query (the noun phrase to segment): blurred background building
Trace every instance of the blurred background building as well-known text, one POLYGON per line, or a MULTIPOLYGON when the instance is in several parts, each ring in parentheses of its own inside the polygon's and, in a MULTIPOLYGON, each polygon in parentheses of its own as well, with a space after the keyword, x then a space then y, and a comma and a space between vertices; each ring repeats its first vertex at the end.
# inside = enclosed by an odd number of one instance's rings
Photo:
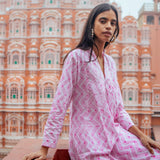
MULTIPOLYGON (((110 0, 66 0, 62 1, 56 0, 0 0, 0 156, 3 157, 21 138, 42 138, 43 134, 43 130, 47 119, 61 74, 63 58, 79 41, 85 22, 90 11, 94 6, 100 3, 106 2, 110 3, 110 0)), ((111 47, 105 52, 113 57, 117 65, 118 79, 122 93, 125 108, 130 115, 134 123, 146 134, 153 138, 157 138, 157 129, 160 128, 160 66, 159 62, 160 58, 160 0, 155 0, 150 4, 144 4, 139 12, 138 20, 131 16, 127 16, 121 19, 121 9, 116 3, 112 3, 119 11, 120 34, 117 40, 109 46, 111 47)), ((67 110, 60 139, 68 139, 69 127, 69 109, 67 110)))

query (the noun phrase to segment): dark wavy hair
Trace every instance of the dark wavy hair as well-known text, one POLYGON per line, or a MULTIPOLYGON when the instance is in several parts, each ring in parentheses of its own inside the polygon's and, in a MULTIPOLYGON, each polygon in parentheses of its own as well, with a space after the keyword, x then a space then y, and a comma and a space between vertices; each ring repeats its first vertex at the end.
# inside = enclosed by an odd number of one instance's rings
MULTIPOLYGON (((92 38, 92 29, 93 29, 96 17, 101 13, 106 11, 113 10, 116 16, 116 20, 117 20, 116 24, 116 28, 114 33, 112 37, 109 42, 106 42, 104 46, 104 49, 112 42, 118 37, 119 33, 119 26, 118 17, 118 13, 116 9, 113 5, 107 3, 103 3, 98 5, 94 8, 93 8, 89 15, 87 20, 83 29, 82 35, 79 43, 78 44, 73 50, 79 48, 83 50, 86 50, 91 49, 90 54, 89 63, 91 60, 92 53, 93 49, 93 46, 95 46, 98 52, 98 56, 99 54, 98 48, 94 41, 94 35, 92 38)), ((69 52, 64 59, 64 62, 65 60, 70 52, 69 52)))

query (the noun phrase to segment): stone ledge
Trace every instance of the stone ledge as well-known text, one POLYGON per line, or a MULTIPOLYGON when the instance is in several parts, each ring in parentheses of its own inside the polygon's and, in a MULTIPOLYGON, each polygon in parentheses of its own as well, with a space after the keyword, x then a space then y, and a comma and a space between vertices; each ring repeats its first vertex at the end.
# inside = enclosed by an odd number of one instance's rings
MULTIPOLYGON (((29 152, 34 152, 39 150, 42 142, 42 140, 38 139, 21 139, 19 142, 11 151, 3 160, 22 160, 23 156, 26 154, 31 153, 29 152)), ((59 139, 57 146, 55 149, 50 148, 48 153, 47 160, 53 160, 53 156, 54 156, 56 149, 65 149, 68 149, 69 145, 68 143, 69 141, 67 140, 59 139)))

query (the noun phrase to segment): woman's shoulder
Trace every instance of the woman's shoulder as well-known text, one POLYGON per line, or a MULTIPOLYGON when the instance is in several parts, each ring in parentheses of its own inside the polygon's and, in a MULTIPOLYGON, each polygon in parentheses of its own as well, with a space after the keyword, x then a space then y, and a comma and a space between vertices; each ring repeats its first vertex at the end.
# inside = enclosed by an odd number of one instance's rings
POLYGON ((90 52, 88 51, 90 50, 85 50, 78 48, 74 49, 69 53, 71 54, 75 54, 80 55, 86 53, 90 52))
POLYGON ((85 59, 86 56, 87 58, 89 54, 89 50, 83 50, 79 48, 75 48, 77 49, 74 49, 70 52, 69 52, 68 56, 71 57, 73 57, 77 59, 85 59))

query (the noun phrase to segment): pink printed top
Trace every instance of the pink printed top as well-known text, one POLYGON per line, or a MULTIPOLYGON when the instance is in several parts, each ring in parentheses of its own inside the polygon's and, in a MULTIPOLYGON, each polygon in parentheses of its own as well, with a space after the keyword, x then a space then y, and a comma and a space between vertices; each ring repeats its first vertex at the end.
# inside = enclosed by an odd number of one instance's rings
POLYGON ((69 151, 71 159, 80 160, 90 154, 97 154, 101 153, 108 154, 112 151, 113 146, 117 140, 120 127, 119 128, 120 124, 124 129, 128 130, 133 124, 128 114, 124 109, 121 93, 117 79, 116 65, 112 57, 108 55, 103 52, 104 60, 104 69, 105 77, 94 52, 91 59, 96 61, 87 62, 89 61, 90 50, 85 51, 80 49, 75 49, 70 53, 65 61, 61 78, 57 89, 49 116, 45 127, 43 141, 42 145, 48 147, 55 148, 57 143, 58 138, 62 128, 65 115, 67 108, 72 100, 72 104, 70 114, 70 123, 69 146, 69 151))

